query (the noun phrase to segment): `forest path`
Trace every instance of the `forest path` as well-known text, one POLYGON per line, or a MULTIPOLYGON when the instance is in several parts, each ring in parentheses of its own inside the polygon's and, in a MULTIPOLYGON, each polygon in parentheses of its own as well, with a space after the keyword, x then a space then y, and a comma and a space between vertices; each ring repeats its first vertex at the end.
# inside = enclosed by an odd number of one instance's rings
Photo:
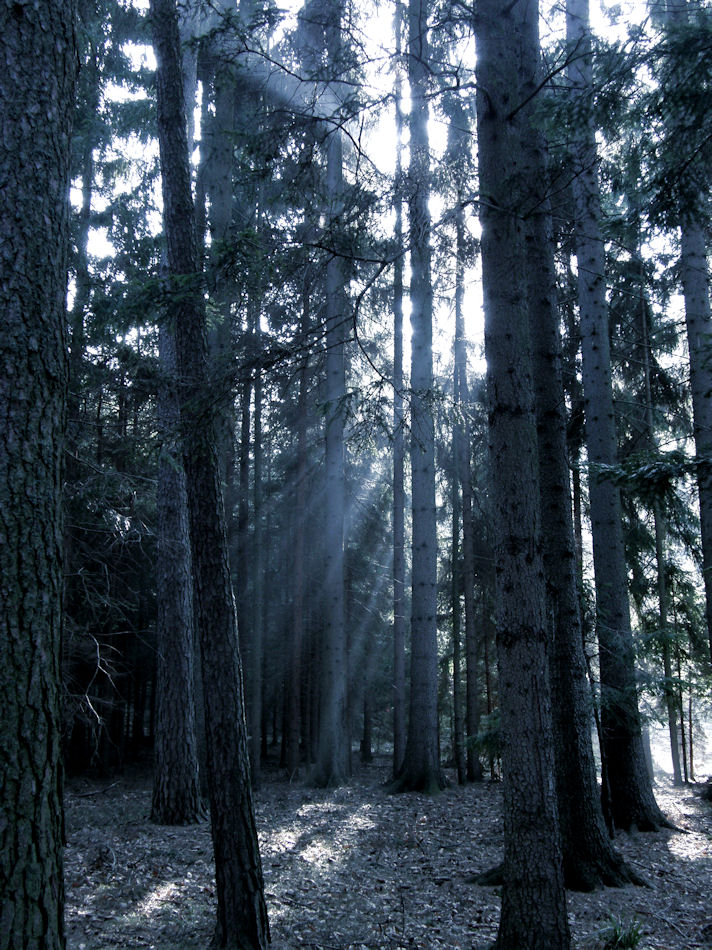
MULTIPOLYGON (((468 876, 496 865, 501 853, 502 829, 500 787, 492 783, 449 788, 437 796, 387 794, 382 785, 388 775, 388 762, 379 758, 374 765, 360 766, 353 781, 345 788, 323 791, 267 776, 255 796, 273 950, 397 950, 401 948, 484 948, 495 938, 499 913, 499 889, 468 884, 468 876)), ((105 950, 116 947, 161 950, 205 950, 214 923, 214 888, 208 823, 185 828, 154 826, 148 821, 151 794, 150 775, 131 775, 112 781, 70 781, 66 797, 67 836, 66 873, 68 950, 105 950)), ((569 893, 569 915, 576 949, 600 948, 613 916, 626 927, 637 921, 644 935, 638 947, 683 950, 712 947, 712 916, 708 908, 712 885, 712 804, 702 801, 693 786, 676 790, 664 777, 656 785, 657 799, 672 822, 688 833, 666 832, 618 836, 617 846, 651 886, 606 889, 590 894, 569 893)))

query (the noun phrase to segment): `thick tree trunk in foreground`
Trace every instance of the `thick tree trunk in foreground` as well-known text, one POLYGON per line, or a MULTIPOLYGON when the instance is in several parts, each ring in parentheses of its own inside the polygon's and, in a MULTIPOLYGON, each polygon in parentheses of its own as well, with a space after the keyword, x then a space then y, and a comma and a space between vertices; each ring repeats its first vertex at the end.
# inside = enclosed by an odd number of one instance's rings
POLYGON ((397 786, 404 790, 437 791, 444 785, 439 752, 437 692, 437 556, 435 495, 432 346, 432 303, 429 194, 429 157, 427 88, 428 80, 427 0, 410 0, 408 19, 409 28, 408 73, 411 91, 409 213, 411 256, 411 390, 412 556, 411 652, 410 710, 405 758, 397 786))
POLYGON ((205 313, 197 263, 195 223, 191 196, 180 59, 180 45, 174 0, 152 0, 151 11, 157 60, 158 124, 169 270, 177 285, 171 309, 176 321, 176 346, 180 383, 181 415, 197 604, 197 621, 201 647, 208 760, 208 774, 218 907, 214 946, 234 950, 264 950, 270 939, 251 791, 235 608, 230 580, 226 531, 219 472, 215 412, 209 388, 205 313))
POLYGON ((0 75, 0 365, 0 689, 3 722, 0 728, 0 947, 4 950, 58 950, 65 946, 63 922, 60 667, 62 580, 61 476, 66 397, 65 295, 67 270, 69 157, 77 58, 75 28, 76 2, 39 1, 32 4, 0 3, 3 71, 0 75))
MULTIPOLYGON (((597 476, 595 465, 615 465, 617 452, 608 327, 604 243, 600 226, 601 216, 594 129, 589 121, 572 149, 576 230, 586 436, 590 467, 589 488, 594 559, 597 628, 601 677, 601 703, 602 749, 608 780, 612 818, 617 827, 655 830, 665 822, 654 797, 644 755, 637 697, 634 649, 631 629, 619 488, 611 479, 597 476)), ((569 46, 577 51, 569 66, 572 94, 584 114, 592 89, 588 0, 567 0, 567 31, 569 46)))
POLYGON ((524 66, 531 59, 517 57, 525 12, 522 0, 504 9, 497 0, 480 0, 478 11, 477 99, 486 349, 494 523, 500 701, 503 741, 504 845, 504 884, 497 946, 503 950, 566 950, 570 944, 554 776, 554 755, 547 655, 546 591, 539 528, 539 471, 528 318, 522 193, 529 181, 521 147, 523 133, 521 102, 524 66))
POLYGON ((151 820, 159 824, 180 825, 195 823, 204 816, 200 795, 197 743, 195 727, 193 585, 185 476, 180 443, 180 411, 176 382, 177 372, 173 332, 163 325, 160 331, 159 349, 163 376, 159 398, 158 410, 163 439, 158 478, 157 501, 158 539, 156 593, 158 610, 157 623, 158 651, 156 673, 154 776, 151 820))

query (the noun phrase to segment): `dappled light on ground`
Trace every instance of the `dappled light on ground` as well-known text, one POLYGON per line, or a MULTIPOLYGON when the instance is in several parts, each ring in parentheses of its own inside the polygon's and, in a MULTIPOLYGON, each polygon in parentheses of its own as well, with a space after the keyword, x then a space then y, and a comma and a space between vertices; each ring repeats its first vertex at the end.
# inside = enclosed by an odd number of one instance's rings
MULTIPOLYGON (((386 759, 362 769, 348 787, 326 791, 267 778, 256 793, 256 811, 274 950, 397 950, 401 948, 481 950, 495 938, 499 914, 499 889, 469 885, 467 878, 494 866, 501 858, 502 831, 500 786, 491 783, 449 788, 437 796, 387 794, 382 783, 389 777, 386 759)), ((79 780, 67 794, 67 877, 69 950, 107 950, 111 948, 166 950, 205 950, 216 919, 209 825, 170 829, 149 824, 150 775, 120 779, 117 785, 79 780)), ((670 832, 618 836, 617 846, 651 886, 607 889, 590 894, 569 894, 569 911, 576 950, 598 950, 611 915, 625 924, 638 921, 644 934, 640 950, 690 950, 712 946, 707 907, 712 880, 712 809, 689 788, 677 790, 660 781, 655 791, 667 816, 686 833, 670 832)))

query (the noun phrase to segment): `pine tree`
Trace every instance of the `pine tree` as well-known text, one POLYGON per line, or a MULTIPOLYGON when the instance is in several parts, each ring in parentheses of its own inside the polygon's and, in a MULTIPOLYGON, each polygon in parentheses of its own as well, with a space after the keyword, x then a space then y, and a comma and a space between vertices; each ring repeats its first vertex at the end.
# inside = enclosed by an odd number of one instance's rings
POLYGON ((0 342, 0 560, 2 575, 0 622, 0 688, 4 701, 0 733, 2 821, 0 831, 0 947, 4 950, 61 950, 65 945, 63 917, 61 736, 60 725, 60 647, 62 596, 62 462, 66 399, 65 303, 69 228, 68 190, 77 57, 76 3, 45 0, 31 5, 5 2, 0 7, 3 65, 0 81, 0 303, 4 326, 0 342))
POLYGON ((491 486, 494 518, 500 709, 502 727, 505 854, 502 908, 497 943, 499 948, 567 948, 570 944, 554 776, 554 754, 547 656, 548 631, 544 569, 541 544, 538 456, 525 261, 524 204, 531 175, 521 143, 531 131, 523 120, 523 91, 530 86, 533 56, 526 48, 532 37, 523 33, 522 9, 487 0, 478 9, 477 108, 485 327, 489 413, 491 486))
POLYGON ((176 327, 176 348, 191 541, 196 584, 198 633, 200 638, 208 757, 208 778, 218 904, 214 945, 219 948, 264 950, 269 942, 269 930, 252 800, 235 608, 230 579, 226 531, 218 465, 216 422, 212 412, 208 385, 205 304, 200 287, 193 203, 191 196, 179 34, 174 0, 153 0, 151 10, 157 61, 158 119, 166 239, 176 327))

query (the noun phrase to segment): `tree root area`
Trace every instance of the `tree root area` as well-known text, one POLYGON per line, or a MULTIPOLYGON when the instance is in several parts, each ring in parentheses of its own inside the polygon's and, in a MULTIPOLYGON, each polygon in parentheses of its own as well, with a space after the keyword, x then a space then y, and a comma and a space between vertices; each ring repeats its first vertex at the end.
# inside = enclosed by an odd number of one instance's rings
MULTIPOLYGON (((381 950, 401 948, 486 948, 496 940, 500 905, 499 887, 475 887, 467 881, 502 862, 501 794, 498 784, 451 785, 438 795, 387 793, 389 759, 377 756, 344 787, 321 791, 268 773, 254 795, 274 950, 381 950)), ((215 893, 209 825, 166 827, 150 824, 151 778, 147 773, 121 776, 116 783, 80 779, 69 782, 66 798, 67 849, 65 854, 68 950, 106 950, 117 947, 162 950, 205 950, 215 927, 215 893)), ((590 893, 568 892, 568 908, 574 948, 601 948, 614 918, 625 928, 637 921, 644 935, 639 947, 682 950, 712 946, 708 899, 712 884, 712 806, 700 798, 699 787, 674 788, 667 779, 660 779, 654 792, 665 813, 685 834, 672 831, 616 836, 615 847, 649 887, 602 888, 590 893)))

